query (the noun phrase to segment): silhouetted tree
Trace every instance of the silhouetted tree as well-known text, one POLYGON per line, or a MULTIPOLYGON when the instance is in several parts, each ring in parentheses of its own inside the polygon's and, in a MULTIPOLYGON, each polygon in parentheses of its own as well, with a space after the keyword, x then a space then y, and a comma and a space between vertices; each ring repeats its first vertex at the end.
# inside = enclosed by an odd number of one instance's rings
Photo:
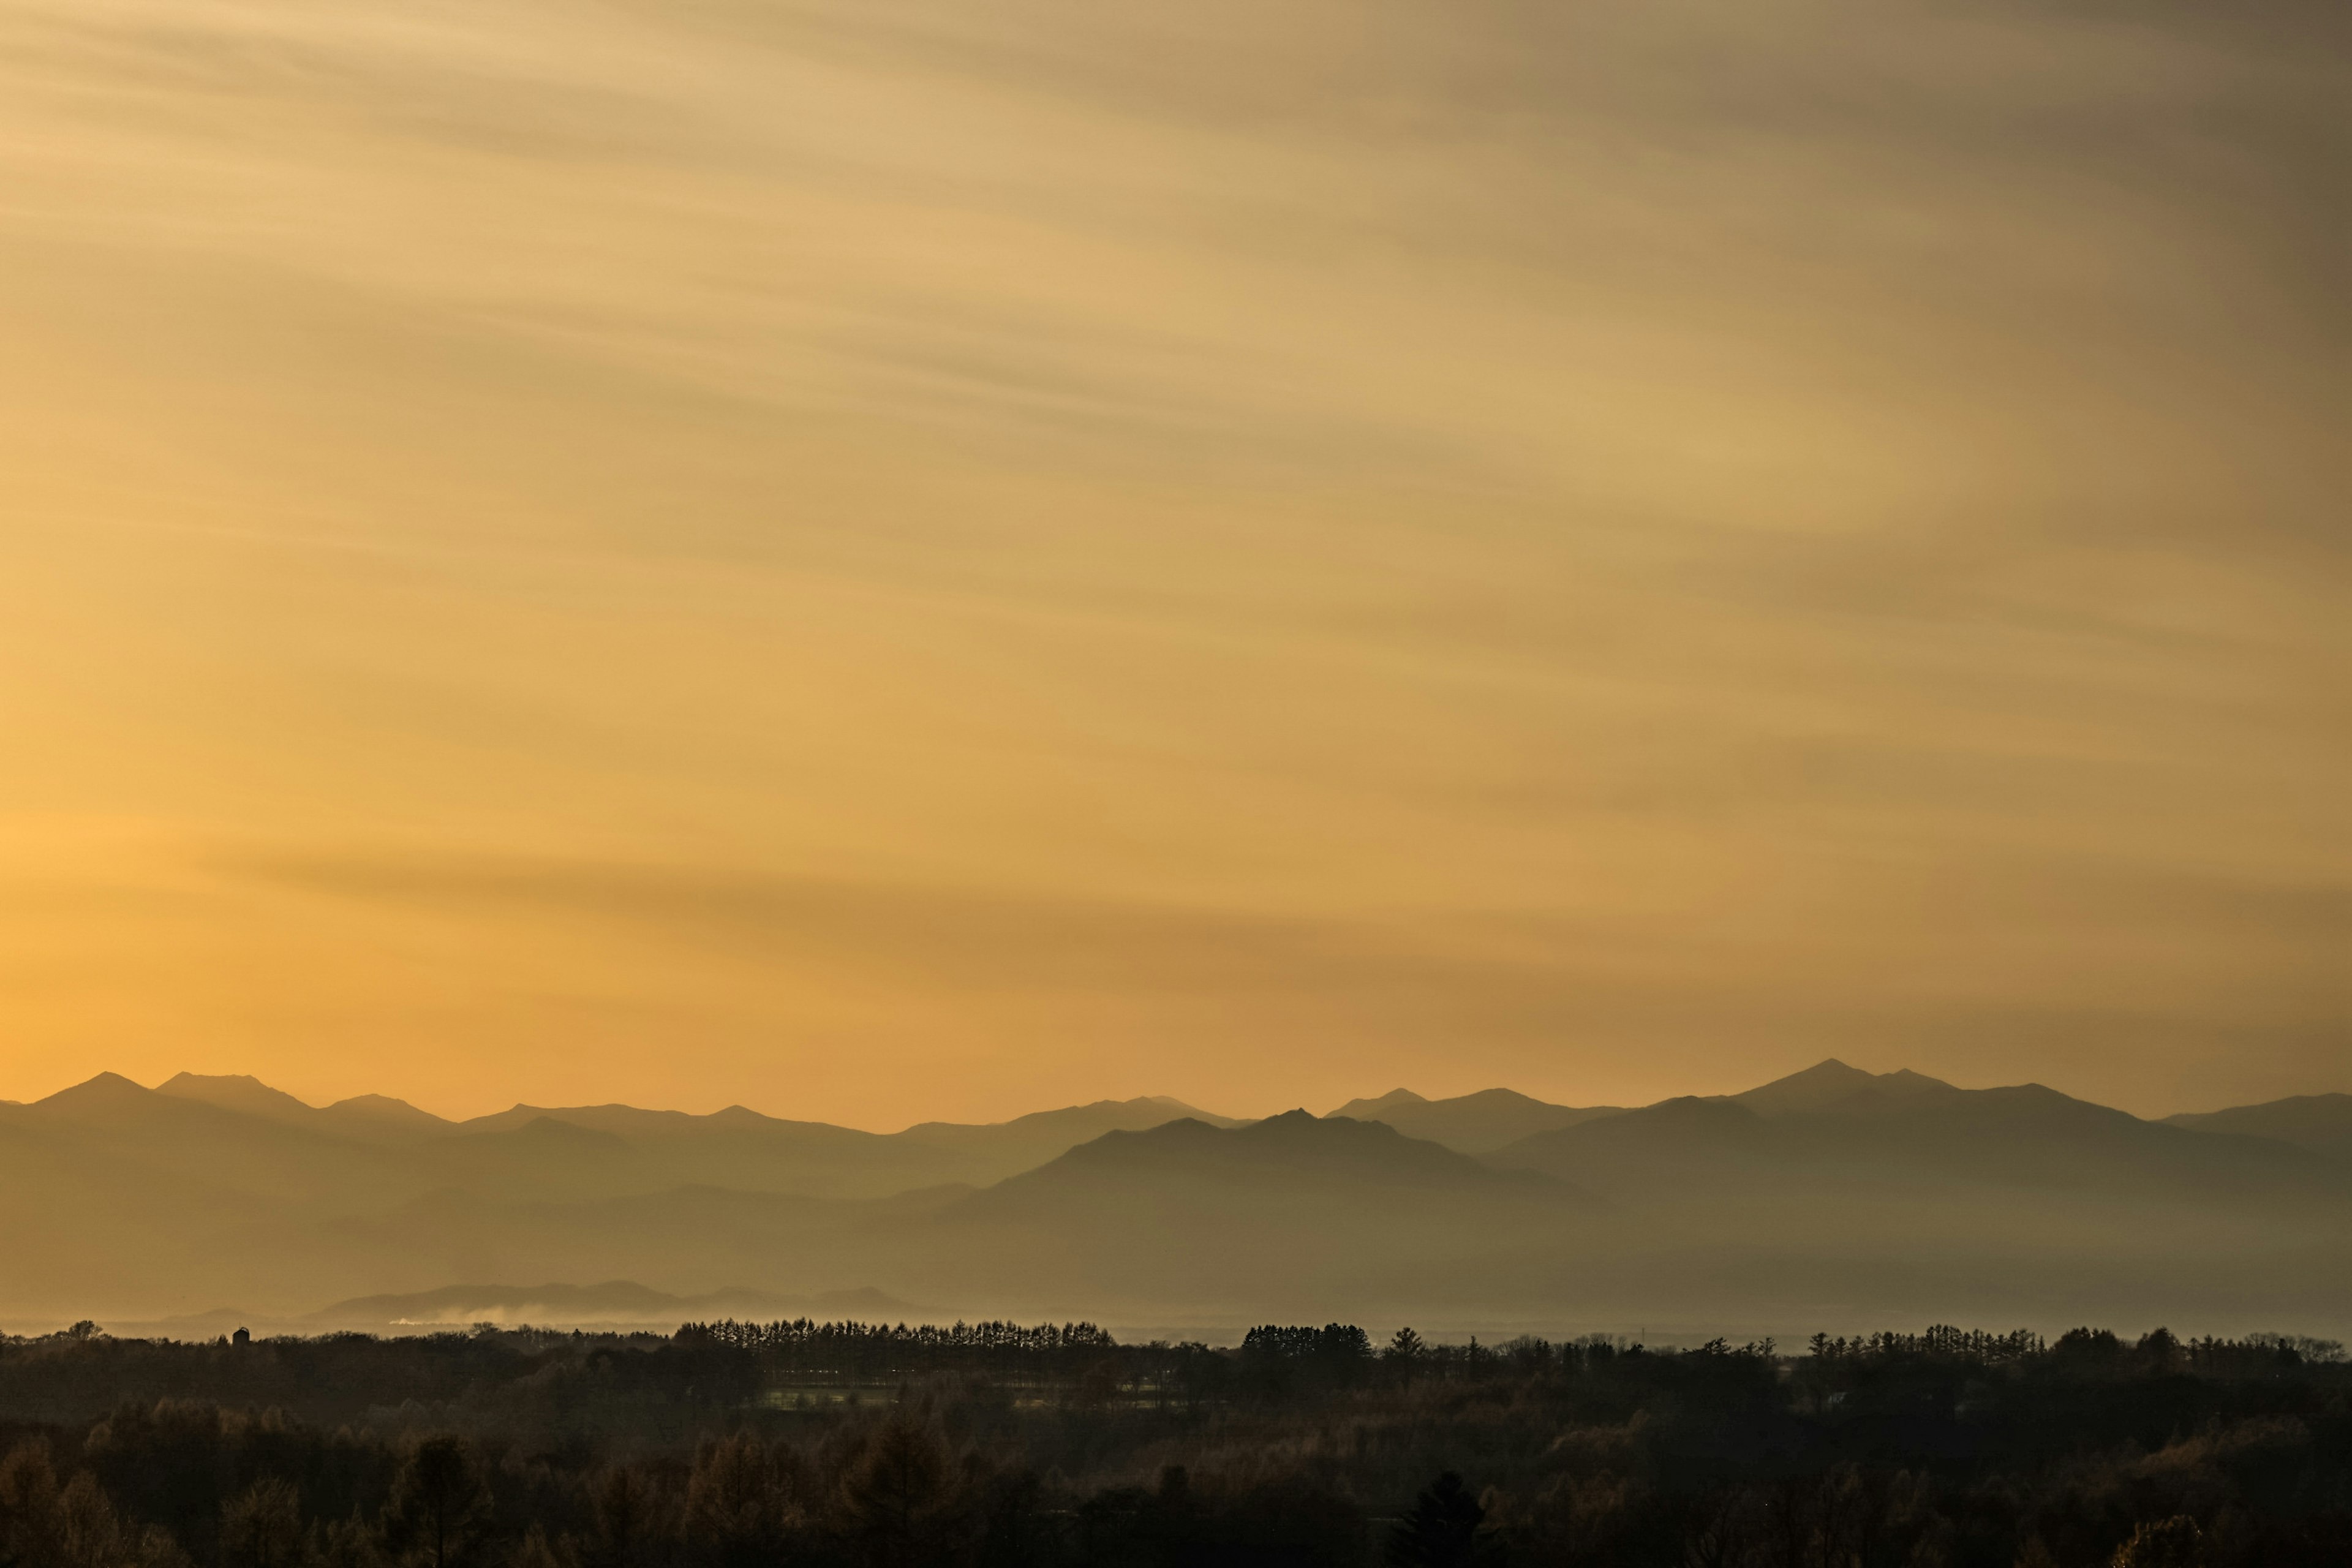
POLYGON ((185 1568, 186 1557, 168 1532, 152 1527, 142 1529, 124 1525, 94 1474, 82 1470, 57 1494, 55 1541, 57 1568, 185 1568))
POLYGON ((1386 1545, 1384 1559, 1393 1568, 1459 1568, 1499 1560, 1499 1547, 1481 1535, 1479 1528, 1486 1516, 1486 1509, 1470 1494, 1459 1474, 1447 1470, 1420 1494, 1411 1510, 1398 1522, 1386 1545))
POLYGON ((303 1554, 303 1530, 298 1489, 284 1479, 265 1477, 222 1508, 220 1551, 224 1568, 295 1568, 303 1554))
POLYGON ((438 1436, 421 1442, 394 1477, 386 1521, 393 1543, 425 1568, 452 1568, 466 1561, 489 1513, 491 1501, 484 1479, 464 1440, 455 1436, 438 1436))
POLYGON ((2065 1332, 2051 1347, 2052 1353, 2062 1362, 2081 1364, 2099 1364, 2113 1362, 2123 1354, 2123 1345, 2113 1331, 2078 1327, 2065 1332))
POLYGON ((0 1462, 0 1568, 44 1568, 60 1559, 58 1498, 59 1490, 47 1444, 28 1440, 16 1446, 0 1462))
POLYGON ((955 1501, 950 1463, 942 1441, 929 1426, 900 1415, 876 1430, 843 1482, 840 1502, 856 1555, 879 1568, 908 1568, 940 1557, 955 1501))
POLYGON ((634 1568, 646 1557, 645 1543, 654 1531, 656 1502, 646 1479, 627 1466, 614 1466, 606 1470, 593 1489, 591 1513, 593 1531, 584 1554, 590 1568, 634 1568))
POLYGON ((753 1568, 782 1554, 800 1524, 798 1454, 784 1445, 772 1450, 755 1433, 740 1432, 723 1439, 706 1439, 699 1448, 687 1488, 684 1521, 687 1539, 709 1562, 721 1568, 753 1568))
POLYGON ((2167 1328, 2159 1327, 2148 1332, 2134 1346, 2134 1357, 2145 1370, 2161 1376, 2182 1371, 2186 1364, 2187 1357, 2178 1339, 2167 1328))

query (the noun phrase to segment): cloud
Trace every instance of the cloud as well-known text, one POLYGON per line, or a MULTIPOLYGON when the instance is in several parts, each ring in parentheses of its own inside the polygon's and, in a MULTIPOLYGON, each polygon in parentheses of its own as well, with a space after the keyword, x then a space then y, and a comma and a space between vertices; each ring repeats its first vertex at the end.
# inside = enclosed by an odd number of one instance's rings
MULTIPOLYGON (((961 1060, 950 1096, 1017 1072, 1087 1099, 1227 1040, 1203 1100, 1276 1053, 1318 1100, 1428 1066, 1594 1096, 1738 1081, 1729 1064, 1825 1037, 2081 1037, 2086 1092, 2148 1079, 2134 1031, 2273 1086, 2326 1037, 2342 903, 2347 373, 2342 6, 2057 4, 1240 5, 697 0, 658 7, 26 0, 0 17, 0 694, 13 811, 135 818, 173 844, 290 846, 215 856, 209 919, 163 933, 93 860, 44 947, 58 973, 147 977, 44 1003, 38 1051, 187 1035, 226 1056, 371 1030, 406 996, 462 1038, 431 1073, 523 1061, 496 1037, 532 1006, 548 1071, 574 1037, 857 1037, 889 1079, 961 1060)), ((678 1074, 745 1072, 751 1047, 678 1074)))
POLYGON ((1400 965, 1419 968, 1408 942, 1377 926, 985 889, 910 886, 646 863, 426 853, 342 855, 250 854, 215 858, 209 865, 233 877, 343 899, 478 917, 504 912, 624 925, 687 945, 710 943, 750 960, 855 965, 961 990, 1047 987, 1076 991, 1251 990, 1303 981, 1339 986, 1397 982, 1400 965))

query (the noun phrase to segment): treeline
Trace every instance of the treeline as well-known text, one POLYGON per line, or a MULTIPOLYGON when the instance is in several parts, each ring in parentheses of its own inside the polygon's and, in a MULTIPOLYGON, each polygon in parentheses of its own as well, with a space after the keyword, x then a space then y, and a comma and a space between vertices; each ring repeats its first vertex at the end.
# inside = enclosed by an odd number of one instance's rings
POLYGON ((762 1324, 730 1321, 686 1323, 674 1335, 679 1345, 719 1348, 751 1354, 764 1371, 851 1382, 944 1372, 984 1371, 1044 1379, 1078 1375, 1122 1350, 1111 1335, 1089 1322, 1026 1326, 1001 1321, 919 1326, 814 1321, 806 1318, 762 1324))
POLYGON ((2275 1337, 2191 1341, 2081 1330, 2054 1339, 1948 1330, 1815 1341, 1795 1356, 1765 1342, 1664 1351, 1610 1339, 1433 1346, 1407 1330, 1379 1346, 1354 1325, 1260 1326, 1237 1348, 1120 1344, 1093 1326, 795 1324, 695 1324, 668 1338, 482 1331, 392 1341, 353 1336, 190 1345, 71 1335, 0 1343, 0 1568, 707 1568, 1066 1565, 1558 1563, 1681 1568, 2305 1568, 2352 1562, 2352 1372, 2335 1345, 2275 1337), (1186 1398, 1162 1396, 1166 1367, 1192 1368, 1186 1398))
POLYGON ((2213 1375, 2294 1375, 2308 1363, 2326 1364, 2345 1359, 2340 1342, 2279 1334, 2255 1334, 2231 1341, 2211 1337, 2182 1341, 2160 1328, 2129 1345, 2111 1331, 2078 1327, 2052 1342, 2027 1330, 1998 1335, 1938 1325, 1917 1334, 1885 1332, 1850 1339, 1816 1334, 1809 1344, 1815 1365, 1876 1364, 1912 1361, 1944 1361, 1990 1366, 2027 1363, 2046 1358, 2075 1369, 2104 1368, 2124 1373, 2190 1371, 2213 1375))

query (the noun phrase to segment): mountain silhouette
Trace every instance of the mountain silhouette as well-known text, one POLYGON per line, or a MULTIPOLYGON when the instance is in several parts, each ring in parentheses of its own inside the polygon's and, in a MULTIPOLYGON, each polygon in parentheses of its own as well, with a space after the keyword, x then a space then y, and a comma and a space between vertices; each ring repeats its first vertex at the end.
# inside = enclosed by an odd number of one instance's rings
POLYGON ((1002 1204, 1016 1196, 1054 1192, 1097 1197, 1117 1188, 1176 1182, 1206 1188, 1239 1185, 1268 1195, 1325 1186, 1364 1194, 1395 1193, 1464 1194, 1527 1190, 1526 1186, 1475 1159, 1434 1142, 1411 1138, 1384 1123, 1340 1118, 1319 1119, 1301 1109, 1251 1123, 1222 1128, 1190 1118, 1145 1131, 1109 1132, 970 1201, 968 1207, 1002 1204))
POLYGON ((875 1133, 818 1122, 779 1120, 737 1106, 705 1115, 613 1105, 556 1109, 520 1105, 450 1127, 455 1137, 513 1132, 544 1121, 619 1137, 630 1152, 608 1168, 602 1185, 576 1191, 647 1191, 673 1185, 700 1184, 842 1198, 873 1197, 916 1187, 959 1182, 983 1184, 1028 1169, 1111 1130, 1141 1130, 1187 1116, 1227 1126, 1231 1121, 1163 1096, 1038 1111, 998 1124, 921 1123, 896 1133, 875 1133))
POLYGON ((412 1142, 454 1131, 454 1124, 397 1099, 371 1093, 317 1108, 247 1075, 200 1075, 183 1071, 156 1088, 155 1093, 200 1102, 287 1125, 387 1143, 412 1142))
MULTIPOLYGON (((1741 1093, 1588 1113, 1499 1090, 1433 1102, 1403 1093, 1350 1105, 1378 1119, 1290 1111, 1251 1123, 1194 1115, 1166 1099, 1097 1102, 986 1125, 926 1124, 888 1134, 768 1117, 738 1106, 703 1116, 626 1107, 528 1107, 456 1124, 370 1096, 316 1109, 250 1079, 184 1075, 153 1090, 109 1073, 32 1104, 0 1104, 0 1312, 14 1320, 199 1315, 232 1300, 284 1321, 333 1301, 421 1297, 480 1280, 618 1281, 682 1302, 733 1289, 782 1300, 864 1287, 960 1312, 1220 1321, 1265 1311, 1480 1322, 1504 1312, 1554 1327, 1780 1314, 1819 1325, 1971 1312, 2058 1325, 2105 1313, 2318 1331, 2352 1326, 2352 1164, 2328 1151, 2341 1095, 2152 1122, 2032 1085, 1976 1089, 1830 1062, 1741 1093), (1477 1154, 1399 1128, 1434 1116, 1457 1142, 1491 1137, 1513 1117, 1579 1117, 1477 1154)), ((601 1308, 532 1286, 550 1310, 601 1308)), ((454 1296, 419 1312, 473 1310, 454 1296)))
POLYGON ((1569 1184, 1525 1172, 1503 1172, 1432 1142, 1408 1138, 1384 1123, 1315 1116, 1300 1109, 1230 1129, 1187 1119, 1139 1132, 1114 1131, 937 1212, 919 1252, 934 1266, 953 1258, 953 1277, 1009 1292, 1034 1279, 1055 1277, 1091 1298, 1133 1312, 1167 1305, 1188 1310, 1336 1311, 1342 1302, 1408 1299, 1430 1271, 1465 1270, 1473 1279, 1488 1253, 1518 1246, 1530 1235, 1560 1236, 1589 1216, 1592 1205, 1569 1184))
POLYGON ((1070 1149, 1115 1131, 1142 1131, 1184 1119, 1220 1128, 1236 1126, 1234 1120, 1208 1112, 1169 1097, 1148 1097, 1126 1100, 1100 1100, 1089 1104, 1027 1114, 999 1124, 927 1122, 909 1127, 896 1137, 921 1145, 957 1152, 972 1162, 973 1179, 993 1181, 1036 1166, 1070 1149))
POLYGON ((1838 1111, 1857 1113, 1883 1110, 1925 1098, 1957 1092, 1950 1084, 1905 1069, 1886 1074, 1872 1074, 1832 1058, 1802 1070, 1727 1098, 1765 1117, 1838 1111))
POLYGON ((1409 1136, 1433 1142, 1465 1153, 1478 1154, 1499 1149, 1522 1138, 1617 1113, 1620 1107, 1576 1108, 1552 1104, 1505 1089, 1494 1089, 1434 1101, 1401 1088, 1377 1099, 1351 1100, 1329 1113, 1330 1117, 1384 1122, 1409 1136))
POLYGON ((928 1191, 954 1195, 1054 1155, 1111 1123, 1145 1124, 1171 1113, 1161 1102, 1109 1102, 1024 1119, 1002 1137, 989 1125, 933 1128, 940 1142, 770 1118, 737 1107, 705 1117, 621 1106, 513 1110, 455 1124, 381 1096, 317 1109, 251 1078, 181 1074, 154 1090, 107 1072, 30 1105, 0 1104, 0 1181, 16 1202, 0 1212, 0 1252, 20 1265, 0 1272, 0 1313, 104 1310, 143 1317, 204 1309, 231 1298, 291 1313, 324 1297, 433 1286, 539 1256, 572 1277, 624 1277, 656 1255, 688 1278, 702 1273, 697 1256, 772 1268, 775 1250, 873 1224, 928 1191))
POLYGON ((1490 1157, 1499 1166, 1544 1172, 1624 1200, 1725 1182, 1795 1195, 1827 1187, 1960 1194, 2021 1191, 2092 1195, 2137 1204, 2200 1206, 2242 1202, 2326 1205, 2352 1195, 2352 1174, 2283 1141, 2198 1131, 2147 1121, 2033 1084, 1969 1091, 1912 1074, 1874 1078, 1833 1062, 1741 1095, 1715 1100, 1683 1099, 1522 1140, 1490 1157))
POLYGON ((2210 1112, 2178 1114, 2165 1119, 2166 1124, 2193 1131, 2255 1136, 2287 1142, 2338 1160, 2352 1161, 2352 1094, 2334 1093, 2294 1097, 2210 1112))

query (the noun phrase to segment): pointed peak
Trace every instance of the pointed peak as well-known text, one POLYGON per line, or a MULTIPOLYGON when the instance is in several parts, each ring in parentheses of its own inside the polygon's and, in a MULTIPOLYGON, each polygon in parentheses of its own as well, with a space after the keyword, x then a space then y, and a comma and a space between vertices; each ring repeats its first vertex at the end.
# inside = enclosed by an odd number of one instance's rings
POLYGON ((1767 1116, 1814 1112, 1836 1108, 1880 1105, 1909 1100, 1923 1094, 1952 1090, 1949 1084, 1907 1069, 1875 1075, 1831 1057, 1809 1068, 1727 1098, 1767 1116))
POLYGON ((145 1125, 159 1115, 168 1116, 182 1110, 187 1103, 163 1096, 115 1072, 103 1072, 26 1106, 26 1111, 95 1128, 110 1126, 121 1129, 145 1125))
POLYGON ((64 1109, 85 1105, 100 1105, 143 1100, 154 1093, 117 1072, 102 1071, 89 1079, 34 1102, 36 1106, 64 1109))

